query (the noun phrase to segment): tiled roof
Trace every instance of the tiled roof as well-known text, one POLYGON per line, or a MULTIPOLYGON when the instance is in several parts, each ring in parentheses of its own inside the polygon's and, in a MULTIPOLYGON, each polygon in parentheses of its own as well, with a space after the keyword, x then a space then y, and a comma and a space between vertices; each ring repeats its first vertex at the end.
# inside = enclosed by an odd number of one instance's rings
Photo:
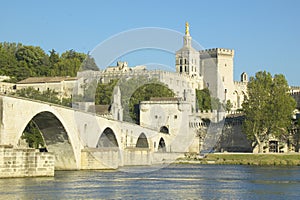
POLYGON ((151 96, 150 101, 177 101, 181 100, 181 98, 173 97, 152 97, 151 96))
POLYGON ((91 107, 90 105, 88 111, 91 112, 96 112, 94 113, 102 115, 105 114, 110 114, 110 110, 111 106, 109 105, 92 105, 91 107))
POLYGON ((72 81, 77 79, 77 77, 30 77, 28 78, 18 82, 18 84, 22 84, 39 83, 48 83, 57 82, 68 81, 72 81))

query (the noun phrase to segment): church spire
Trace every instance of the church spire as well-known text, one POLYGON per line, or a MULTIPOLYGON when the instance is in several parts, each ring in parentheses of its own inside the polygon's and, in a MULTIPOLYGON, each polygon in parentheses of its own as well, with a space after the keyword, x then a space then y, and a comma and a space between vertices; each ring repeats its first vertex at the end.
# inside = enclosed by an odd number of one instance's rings
POLYGON ((184 42, 184 46, 189 47, 191 47, 191 38, 189 30, 189 24, 187 21, 185 24, 185 31, 184 42))
POLYGON ((185 35, 183 36, 183 40, 184 44, 182 48, 180 50, 176 51, 176 72, 181 74, 183 73, 190 76, 199 76, 200 74, 200 59, 199 52, 192 47, 192 38, 190 35, 189 24, 187 21, 185 24, 185 35))
POLYGON ((185 34, 186 36, 190 36, 189 29, 189 23, 187 21, 185 24, 185 34))

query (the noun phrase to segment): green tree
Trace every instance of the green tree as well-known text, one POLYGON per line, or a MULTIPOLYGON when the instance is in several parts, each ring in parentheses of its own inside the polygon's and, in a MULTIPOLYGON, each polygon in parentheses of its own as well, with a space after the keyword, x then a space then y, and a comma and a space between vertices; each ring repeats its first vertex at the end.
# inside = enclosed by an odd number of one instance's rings
POLYGON ((53 49, 49 51, 49 55, 45 53, 45 51, 38 46, 25 45, 13 43, 4 42, 0 44, 0 75, 6 75, 11 77, 11 82, 16 82, 25 79, 29 77, 38 76, 36 77, 45 76, 70 76, 75 77, 81 66, 83 70, 98 70, 98 69, 93 58, 89 55, 72 50, 68 50, 64 52, 60 55, 53 49))
POLYGON ((30 46, 22 46, 17 49, 15 55, 18 62, 24 61, 26 64, 29 70, 30 74, 30 76, 47 76, 49 73, 49 67, 48 69, 49 63, 49 57, 40 47, 30 46))
POLYGON ((61 100, 58 98, 58 94, 56 91, 52 90, 48 90, 41 92, 31 87, 27 87, 29 88, 25 88, 16 91, 16 95, 22 97, 38 100, 51 103, 58 104, 62 104, 61 100))
POLYGON ((58 53, 53 49, 50 51, 49 50, 50 56, 49 54, 49 59, 50 65, 53 65, 59 62, 60 61, 60 57, 58 53))
POLYGON ((23 139, 27 142, 29 147, 38 149, 38 148, 46 146, 45 145, 45 143, 41 133, 39 129, 35 123, 31 120, 26 127, 22 134, 21 138, 23 139))
POLYGON ((197 109, 202 111, 204 110, 208 111, 209 110, 220 110, 222 106, 222 105, 219 99, 211 96, 210 91, 209 92, 208 88, 205 88, 201 90, 196 90, 196 97, 197 105, 197 109))
POLYGON ((118 81, 118 79, 114 79, 116 80, 112 80, 108 83, 107 84, 103 83, 99 83, 97 86, 95 97, 95 104, 98 105, 106 105, 111 104, 112 100, 113 92, 114 88, 116 85, 118 81))
POLYGON ((253 141, 253 147, 258 146, 260 154, 263 150, 263 142, 265 141, 272 135, 279 138, 287 134, 288 132, 288 128, 291 123, 291 116, 294 109, 296 105, 295 100, 288 94, 289 90, 288 84, 284 76, 280 74, 273 77, 270 73, 265 71, 256 73, 255 77, 251 77, 247 87, 248 93, 243 104, 243 110, 245 114, 245 120, 243 124, 243 128, 244 132, 251 141, 253 141))
POLYGON ((15 77, 16 71, 16 67, 18 63, 15 57, 14 51, 17 47, 8 43, 0 43, 0 75, 4 75, 12 77, 15 77))
POLYGON ((291 125, 290 134, 291 132, 291 137, 288 137, 290 144, 294 146, 295 147, 295 151, 298 152, 299 152, 300 144, 300 118, 296 119, 294 119, 291 125))
POLYGON ((61 61, 60 56, 53 48, 50 52, 49 50, 50 55, 49 56, 49 72, 50 70, 49 75, 52 76, 57 76, 59 74, 58 67, 59 69, 58 65, 60 62, 61 61))
POLYGON ((56 67, 53 74, 54 74, 57 76, 70 76, 74 77, 77 76, 77 72, 78 72, 82 64, 86 57, 86 54, 80 53, 77 52, 73 50, 70 50, 63 53, 62 54, 60 58, 60 61, 55 65, 56 67))
POLYGON ((225 110, 228 112, 230 112, 233 106, 233 105, 230 100, 227 100, 225 106, 225 110))
POLYGON ((202 111, 205 110, 210 110, 212 109, 211 100, 210 91, 207 89, 209 88, 205 88, 201 90, 196 90, 196 96, 198 109, 202 111))

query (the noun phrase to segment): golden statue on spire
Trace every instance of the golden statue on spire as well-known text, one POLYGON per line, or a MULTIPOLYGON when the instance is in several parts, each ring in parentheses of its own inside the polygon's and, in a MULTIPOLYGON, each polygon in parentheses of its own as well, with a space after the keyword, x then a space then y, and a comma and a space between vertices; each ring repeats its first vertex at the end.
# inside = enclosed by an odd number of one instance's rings
POLYGON ((189 23, 187 21, 185 24, 185 35, 190 36, 189 29, 189 23))

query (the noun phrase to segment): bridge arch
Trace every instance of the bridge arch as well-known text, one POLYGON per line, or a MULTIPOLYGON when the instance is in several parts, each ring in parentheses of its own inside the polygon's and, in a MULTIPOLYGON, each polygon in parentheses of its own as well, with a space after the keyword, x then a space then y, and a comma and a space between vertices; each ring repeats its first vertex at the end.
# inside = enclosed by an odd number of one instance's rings
POLYGON ((38 128, 41 133, 45 143, 46 149, 54 154, 55 158, 55 169, 75 169, 77 165, 74 150, 67 131, 65 127, 62 122, 57 115, 50 111, 40 111, 30 118, 25 121, 24 122, 22 130, 18 138, 20 139, 22 134, 29 123, 33 121, 38 128))
POLYGON ((166 147, 165 140, 161 137, 159 141, 158 148, 158 152, 166 152, 166 147))
POLYGON ((107 127, 108 128, 105 128, 100 137, 97 144, 97 148, 106 147, 119 147, 119 146, 116 136, 114 132, 111 128, 107 127))
POLYGON ((146 136, 144 133, 141 133, 138 138, 136 143, 136 147, 139 148, 149 148, 149 144, 146 136))

